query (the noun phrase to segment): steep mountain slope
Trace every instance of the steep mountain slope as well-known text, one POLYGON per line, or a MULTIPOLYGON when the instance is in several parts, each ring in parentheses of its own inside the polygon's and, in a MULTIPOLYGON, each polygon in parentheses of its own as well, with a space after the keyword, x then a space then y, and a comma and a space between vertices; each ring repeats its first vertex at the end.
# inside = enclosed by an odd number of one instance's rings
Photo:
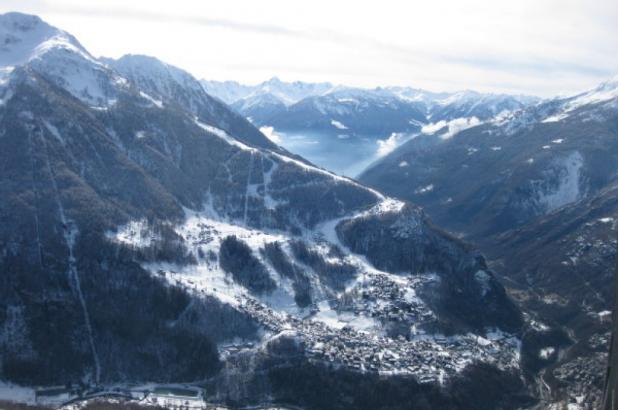
MULTIPOLYGON (((496 238, 489 252, 495 259, 509 285, 517 289, 515 293, 528 311, 533 311, 549 323, 556 323, 567 328, 575 344, 546 373, 546 378, 553 385, 554 396, 564 398, 587 397, 586 402, 596 401, 597 408, 601 401, 610 334, 611 312, 613 306, 617 241, 618 201, 618 184, 614 180, 609 186, 588 198, 562 208, 522 227, 505 233, 496 238)), ((559 349, 554 345, 550 347, 557 356, 559 349)))
POLYGON ((166 102, 180 105, 180 108, 193 114, 202 121, 210 124, 215 123, 221 128, 232 134, 242 142, 258 147, 273 149, 277 148, 242 117, 231 111, 223 104, 206 93, 199 82, 188 73, 177 68, 164 63, 152 57, 136 55, 127 55, 117 60, 108 59, 104 61, 117 72, 152 98, 154 104, 162 104, 166 102))
POLYGON ((500 94, 484 94, 473 91, 464 91, 450 94, 444 97, 433 100, 430 106, 430 116, 431 122, 436 123, 440 121, 448 122, 460 118, 476 118, 482 121, 490 119, 501 113, 516 111, 539 102, 538 98, 527 96, 520 96, 500 94))
MULTIPOLYGON (((402 386, 406 402, 444 403, 447 408, 466 408, 461 398, 478 387, 475 374, 492 380, 493 395, 482 406, 513 408, 520 404, 519 355, 522 316, 476 251, 432 225, 419 208, 312 166, 285 153, 244 120, 194 86, 195 80, 180 70, 149 58, 130 56, 116 62, 95 60, 65 33, 32 16, 12 13, 0 16, 5 54, 28 56, 4 60, 0 113, 0 274, 0 380, 29 385, 54 385, 77 382, 90 386, 132 382, 208 382, 211 400, 246 403, 288 399, 306 405, 314 399, 312 390, 296 390, 295 378, 284 377, 285 372, 309 372, 308 383, 317 383, 342 373, 347 387, 360 380, 372 389, 402 386)), ((341 404, 349 398, 343 394, 330 399, 341 404)))
POLYGON ((398 149, 366 171, 359 179, 392 195, 411 200, 425 207, 436 221, 452 230, 480 238, 519 226, 538 216, 599 191, 615 178, 618 161, 618 146, 615 138, 618 126, 617 100, 608 89, 617 90, 613 82, 609 82, 579 97, 550 101, 453 134, 445 128, 439 129, 432 135, 414 139, 398 149))
MULTIPOLYGON (((617 313, 614 312, 612 322, 608 367, 604 391, 603 410, 615 410, 618 397, 618 324, 617 313)), ((615 296, 614 297, 614 306, 618 306, 618 277, 614 283, 615 296)))

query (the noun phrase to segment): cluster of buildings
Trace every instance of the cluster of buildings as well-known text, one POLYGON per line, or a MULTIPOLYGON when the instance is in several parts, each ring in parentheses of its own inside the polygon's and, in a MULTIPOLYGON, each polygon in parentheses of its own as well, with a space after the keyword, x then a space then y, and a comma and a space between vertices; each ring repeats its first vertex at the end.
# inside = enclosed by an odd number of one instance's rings
MULTIPOLYGON (((302 319, 294 316, 277 312, 255 300, 249 299, 242 304, 242 308, 258 320, 272 335, 286 331, 298 337, 305 347, 305 354, 309 360, 340 366, 359 372, 376 372, 382 374, 406 374, 415 376, 420 383, 442 382, 445 378, 458 372, 474 361, 490 362, 501 368, 518 367, 520 341, 511 335, 496 331, 484 336, 471 334, 450 336, 435 334, 426 334, 421 330, 407 336, 387 337, 384 332, 357 330, 350 326, 337 328, 310 317, 302 319)), ((367 286, 367 297, 361 297, 357 303, 345 305, 357 314, 369 314, 379 321, 406 320, 415 317, 431 319, 425 311, 426 307, 415 303, 412 299, 381 283, 380 286, 367 286), (389 298, 375 298, 377 292, 390 294, 389 298), (366 305, 366 301, 373 302, 366 305)), ((226 354, 232 354, 238 350, 255 347, 235 345, 226 354)))
POLYGON ((402 283, 395 282, 391 275, 379 274, 372 274, 349 292, 338 299, 337 304, 337 311, 348 311, 360 316, 372 317, 382 321, 388 321, 412 323, 419 327, 430 322, 435 321, 436 317, 423 301, 417 297, 415 290, 436 280, 432 275, 421 275, 396 279, 402 283))

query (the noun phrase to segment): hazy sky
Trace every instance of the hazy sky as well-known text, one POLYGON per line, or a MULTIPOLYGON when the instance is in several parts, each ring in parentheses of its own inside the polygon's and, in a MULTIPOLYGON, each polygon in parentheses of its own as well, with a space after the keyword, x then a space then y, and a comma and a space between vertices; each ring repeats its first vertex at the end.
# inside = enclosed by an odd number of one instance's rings
POLYGON ((476 89, 480 91, 528 93, 544 96, 570 93, 591 87, 618 73, 618 0, 443 0, 403 1, 381 0, 366 1, 340 0, 219 0, 215 1, 159 0, 0 0, 0 11, 18 11, 37 14, 50 23, 75 35, 92 54, 115 57, 128 53, 149 54, 186 69, 199 78, 255 83, 276 75, 284 80, 327 81, 357 86, 406 85, 436 90, 476 89))

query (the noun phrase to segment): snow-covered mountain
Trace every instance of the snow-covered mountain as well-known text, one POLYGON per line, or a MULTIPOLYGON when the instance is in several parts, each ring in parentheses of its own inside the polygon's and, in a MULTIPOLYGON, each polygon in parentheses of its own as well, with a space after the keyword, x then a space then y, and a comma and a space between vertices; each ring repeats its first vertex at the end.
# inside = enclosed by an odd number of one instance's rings
POLYGON ((553 114, 541 120, 544 122, 558 122, 565 119, 571 115, 576 114, 579 109, 594 106, 598 108, 604 107, 610 109, 618 107, 618 75, 596 87, 596 88, 572 97, 564 99, 557 99, 553 104, 557 106, 553 114))
POLYGON ((564 383, 569 385, 553 398, 569 401, 579 396, 598 401, 601 396, 609 326, 607 311, 611 309, 615 258, 615 222, 618 199, 616 180, 618 176, 618 82, 614 78, 589 91, 570 97, 553 99, 497 117, 484 123, 451 130, 452 125, 424 129, 425 134, 401 146, 361 175, 360 180, 394 196, 421 204, 437 223, 478 241, 520 296, 521 304, 547 323, 555 323, 567 329, 576 345, 570 350, 564 347, 565 337, 556 337, 550 344, 553 352, 544 359, 552 389, 564 383))
POLYGON ((281 81, 277 76, 256 85, 246 85, 233 81, 226 81, 222 82, 216 81, 200 80, 205 91, 229 104, 232 104, 245 99, 255 99, 260 96, 267 98, 275 98, 286 105, 291 105, 307 97, 326 93, 333 88, 333 84, 327 83, 287 82, 281 81))
MULTIPOLYGON (((517 408, 526 396, 520 377, 520 337, 524 323, 522 315, 475 249, 435 227, 420 208, 316 167, 278 147, 242 117, 205 92, 190 74, 150 57, 127 56, 117 60, 95 59, 67 34, 33 16, 11 13, 0 15, 2 76, 0 114, 0 274, 0 381, 33 386, 76 384, 118 389, 118 383, 207 382, 208 400, 216 403, 259 404, 272 401, 313 408, 401 408, 401 403, 466 408, 517 408), (382 389, 395 395, 378 402, 367 397, 382 397, 382 389), (492 397, 475 398, 480 387, 492 397), (333 391, 331 380, 337 380, 338 391, 333 391)), ((88 390, 77 387, 57 394, 69 398, 88 390)))
POLYGON ((25 64, 46 74, 73 95, 91 106, 104 107, 114 103, 117 93, 126 86, 124 79, 107 69, 104 64, 98 61, 88 53, 74 37, 63 31, 50 26, 35 16, 25 17, 17 13, 6 13, 0 23, 0 31, 1 51, 0 58, 2 82, 6 83, 8 75, 16 68, 25 64))
POLYGON ((513 112, 540 102, 539 98, 523 95, 491 94, 484 94, 472 91, 464 91, 450 94, 443 98, 437 98, 431 102, 429 111, 431 122, 449 121, 461 118, 477 118, 482 121, 490 119, 501 113, 513 112))
POLYGON ((614 166, 618 164, 614 125, 618 104, 618 82, 611 80, 590 91, 572 97, 549 100, 529 107, 504 113, 484 122, 454 124, 449 122, 423 128, 423 136, 406 143, 363 174, 361 180, 383 188, 392 194, 413 200, 435 210, 434 216, 440 222, 457 231, 485 235, 509 229, 602 189, 616 174, 614 166), (457 209, 475 221, 464 219, 457 209), (386 184, 391 184, 397 192, 392 191, 386 184), (431 191, 420 189, 432 185, 431 191))
MULTIPOLYGON (((254 123, 259 126, 272 126, 283 132, 302 130, 309 128, 308 123, 320 123, 319 115, 349 112, 355 109, 371 113, 371 105, 392 105, 391 109, 396 110, 404 104, 423 113, 423 117, 413 119, 425 124, 462 118, 476 117, 481 120, 486 120, 504 112, 517 110, 540 101, 537 97, 497 94, 484 94, 471 91, 448 93, 439 93, 408 87, 391 87, 366 89, 337 86, 327 83, 283 82, 275 78, 254 86, 243 85, 232 81, 221 82, 201 80, 202 85, 206 91, 232 105, 241 113, 252 118, 254 123), (289 112, 297 112, 312 106, 319 106, 318 113, 306 113, 295 122, 278 124, 288 116, 289 112), (273 111, 271 106, 276 102, 280 103, 279 111, 273 111), (264 105, 267 112, 261 113, 257 107, 264 105), (305 99, 309 99, 311 103, 301 102, 305 99)), ((403 132, 406 127, 394 126, 389 128, 389 132, 403 132)), ((363 128, 360 124, 353 123, 352 127, 363 128)))
POLYGON ((247 97, 253 93, 257 87, 256 86, 241 84, 236 81, 220 81, 200 80, 200 83, 206 92, 210 95, 215 97, 228 104, 231 104, 247 97))
POLYGON ((243 115, 246 116, 249 121, 258 123, 259 122, 263 122, 259 119, 278 114, 287 110, 285 103, 280 99, 269 93, 264 94, 255 94, 241 99, 231 104, 231 107, 243 115))
POLYGON ((369 89, 306 83, 283 83, 274 79, 252 89, 237 83, 202 82, 206 90, 231 104, 233 108, 259 127, 265 127, 277 135, 280 144, 290 150, 306 157, 317 164, 340 173, 355 175, 371 163, 414 136, 419 134, 424 127, 433 128, 452 125, 453 129, 460 130, 459 124, 476 124, 540 102, 534 97, 476 93, 472 91, 449 93, 437 93, 409 87, 392 87, 369 89), (303 92, 291 93, 292 85, 303 92))
POLYGON ((420 129, 420 125, 424 124, 426 117, 425 113, 426 107, 422 105, 403 101, 385 89, 367 90, 343 87, 339 87, 323 95, 308 97, 290 106, 283 112, 270 117, 267 124, 257 124, 273 126, 277 131, 288 132, 321 133, 329 135, 344 135, 357 137, 364 136, 387 136, 394 132, 412 132, 420 129))

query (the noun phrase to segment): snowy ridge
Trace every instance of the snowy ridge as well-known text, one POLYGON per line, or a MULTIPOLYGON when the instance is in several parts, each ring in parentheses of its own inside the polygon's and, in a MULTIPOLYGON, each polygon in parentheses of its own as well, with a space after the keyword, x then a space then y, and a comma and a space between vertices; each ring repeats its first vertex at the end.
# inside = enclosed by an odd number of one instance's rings
POLYGON ((569 117, 572 113, 580 108, 585 106, 609 102, 618 99, 618 76, 617 76, 603 83, 594 89, 570 98, 563 100, 561 108, 558 112, 547 117, 542 120, 543 123, 556 122, 561 121, 569 117))
POLYGON ((73 36, 42 21, 39 17, 17 13, 7 13, 0 16, 0 60, 0 66, 17 66, 22 65, 37 58, 41 58, 45 53, 55 49, 62 49, 77 54, 93 63, 99 64, 79 43, 73 36))
POLYGON ((201 80, 201 84, 205 91, 229 104, 242 101, 247 103, 247 109, 257 104, 262 104, 266 101, 277 101, 286 105, 291 105, 307 97, 326 93, 334 87, 329 83, 284 82, 274 77, 257 85, 246 85, 240 84, 234 81, 226 81, 222 82, 214 81, 201 80))
POLYGON ((209 133, 214 135, 220 138, 229 144, 239 148, 244 151, 257 152, 258 149, 252 148, 232 137, 224 131, 214 126, 203 123, 196 117, 194 120, 195 124, 201 128, 209 133))
MULTIPOLYGON (((370 192, 378 198, 382 200, 385 199, 384 195, 377 191, 369 187, 360 184, 353 179, 335 174, 331 172, 305 163, 299 160, 271 151, 267 151, 269 154, 265 155, 271 159, 277 159, 284 162, 293 164, 298 167, 308 172, 320 174, 328 177, 336 181, 353 185, 370 192)), ((199 127, 212 134, 215 135, 228 143, 241 149, 253 153, 258 153, 263 152, 246 145, 231 136, 224 131, 214 126, 202 123, 197 118, 193 120, 199 127)))
POLYGON ((169 100, 173 99, 180 89, 189 91, 198 94, 203 91, 198 81, 193 78, 189 73, 181 69, 161 61, 157 58, 143 55, 124 55, 119 60, 102 59, 107 65, 131 80, 142 90, 150 90, 159 100, 164 99, 169 100))
POLYGON ((110 72, 104 65, 87 52, 73 36, 49 25, 36 16, 25 15, 20 13, 8 13, 0 16, 0 41, 3 45, 0 49, 0 64, 4 77, 11 73, 14 67, 28 65, 49 78, 78 98, 96 107, 105 107, 114 104, 114 88, 126 86, 126 80, 119 76, 110 72))
POLYGON ((537 103, 540 99, 524 95, 484 94, 472 91, 444 92, 434 92, 408 87, 379 87, 372 89, 357 88, 340 85, 305 83, 300 82, 286 83, 275 78, 255 86, 249 86, 230 81, 222 82, 201 80, 202 85, 207 92, 238 108, 241 112, 254 110, 259 106, 269 107, 278 102, 289 107, 309 98, 320 113, 342 115, 365 109, 371 104, 382 106, 392 105, 397 102, 415 105, 426 114, 425 124, 433 117, 436 121, 477 116, 481 115, 485 119, 494 116, 504 111, 512 111, 537 103))

